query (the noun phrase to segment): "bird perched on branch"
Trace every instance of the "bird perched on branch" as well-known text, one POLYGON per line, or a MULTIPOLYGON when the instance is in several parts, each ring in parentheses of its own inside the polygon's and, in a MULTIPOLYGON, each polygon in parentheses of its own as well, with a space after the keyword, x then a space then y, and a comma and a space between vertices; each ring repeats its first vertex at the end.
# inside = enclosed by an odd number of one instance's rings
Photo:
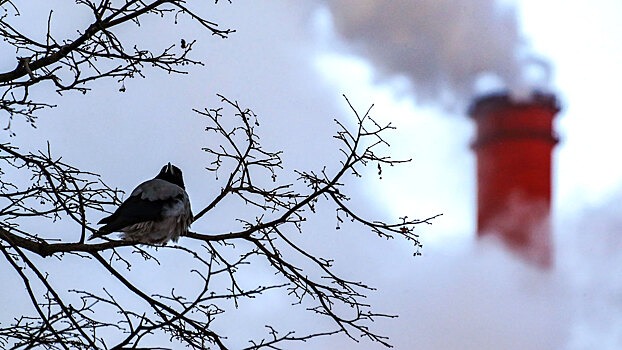
POLYGON ((170 240, 176 242, 181 234, 187 232, 193 218, 189 198, 186 193, 181 170, 177 167, 168 162, 155 178, 144 182, 136 187, 129 196, 112 215, 100 220, 98 224, 105 224, 90 239, 108 234, 112 232, 122 232, 122 239, 148 244, 163 245, 170 240))

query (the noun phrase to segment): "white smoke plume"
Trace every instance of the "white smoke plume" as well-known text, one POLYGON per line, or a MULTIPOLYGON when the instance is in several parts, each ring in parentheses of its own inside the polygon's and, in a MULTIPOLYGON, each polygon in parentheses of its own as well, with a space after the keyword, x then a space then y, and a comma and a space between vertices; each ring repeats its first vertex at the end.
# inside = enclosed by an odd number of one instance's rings
POLYGON ((336 32, 353 46, 355 51, 370 60, 381 78, 404 76, 408 78, 419 102, 440 104, 446 107, 462 107, 474 93, 481 93, 495 89, 506 88, 516 93, 521 93, 529 89, 548 85, 549 68, 546 62, 530 52, 528 44, 521 34, 517 19, 518 13, 512 4, 495 0, 456 1, 446 0, 334 0, 325 2, 332 14, 336 32))

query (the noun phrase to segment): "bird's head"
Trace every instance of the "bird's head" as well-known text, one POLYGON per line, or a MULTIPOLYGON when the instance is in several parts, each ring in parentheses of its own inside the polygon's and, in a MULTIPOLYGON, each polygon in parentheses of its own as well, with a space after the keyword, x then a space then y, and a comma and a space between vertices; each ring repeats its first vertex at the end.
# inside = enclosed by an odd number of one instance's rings
POLYGON ((185 189, 182 172, 179 168, 173 165, 169 162, 167 165, 163 166, 161 170, 157 176, 156 175, 156 179, 161 179, 170 182, 179 186, 184 189, 185 189))

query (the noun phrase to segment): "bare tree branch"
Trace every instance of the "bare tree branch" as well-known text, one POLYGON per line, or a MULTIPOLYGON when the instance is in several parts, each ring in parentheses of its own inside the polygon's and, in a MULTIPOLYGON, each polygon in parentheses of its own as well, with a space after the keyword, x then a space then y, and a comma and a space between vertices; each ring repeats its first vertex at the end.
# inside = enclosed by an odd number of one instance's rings
POLYGON ((148 1, 142 0, 106 1, 78 0, 75 5, 88 8, 92 16, 92 23, 84 29, 77 28, 78 36, 74 38, 57 38, 53 33, 51 27, 55 23, 52 9, 48 15, 46 39, 42 41, 29 36, 26 32, 10 23, 11 18, 22 15, 12 1, 3 1, 0 6, 4 12, 0 17, 0 35, 6 44, 12 46, 17 54, 16 67, 12 70, 0 73, 0 108, 6 119, 6 129, 10 128, 14 116, 21 115, 34 127, 36 118, 35 113, 39 110, 53 105, 31 98, 30 87, 45 81, 51 82, 58 93, 74 90, 85 94, 89 89, 85 83, 104 78, 114 78, 122 84, 120 90, 125 91, 124 80, 143 75, 143 68, 147 65, 170 73, 187 74, 185 67, 192 65, 203 65, 203 63, 190 57, 195 41, 180 44, 172 43, 162 49, 141 48, 134 46, 128 48, 115 33, 118 28, 126 24, 133 24, 139 28, 143 17, 156 15, 171 20, 175 23, 182 17, 186 17, 219 38, 226 38, 235 30, 219 28, 218 24, 206 19, 195 10, 185 5, 185 0, 160 0, 148 1))
MULTIPOLYGON (((86 241, 86 237, 98 230, 91 224, 120 202, 123 192, 105 183, 98 174, 70 165, 54 153, 50 144, 46 150, 27 151, 6 143, 0 144, 0 250, 9 272, 22 283, 12 291, 22 289, 32 308, 0 324, 0 347, 11 349, 128 349, 153 348, 153 343, 173 344, 195 349, 217 348, 276 349, 315 338, 342 334, 357 342, 362 338, 390 347, 388 339, 372 326, 375 320, 397 316, 375 311, 364 299, 375 288, 336 271, 333 258, 313 253, 304 238, 314 233, 309 221, 321 208, 334 210, 338 230, 346 226, 382 238, 400 238, 411 244, 416 256, 421 248, 416 227, 435 218, 410 219, 406 216, 387 221, 370 218, 354 209, 347 185, 367 175, 371 167, 381 176, 383 167, 397 165, 410 160, 396 160, 382 153, 389 146, 384 137, 395 128, 391 124, 381 125, 371 117, 371 108, 360 114, 344 96, 355 122, 353 128, 335 118, 338 161, 313 170, 284 169, 281 150, 268 150, 262 145, 257 114, 220 94, 219 107, 193 110, 207 124, 205 129, 214 143, 201 149, 210 158, 205 165, 206 174, 221 190, 212 198, 192 197, 203 204, 194 215, 195 222, 207 221, 226 203, 243 208, 221 232, 188 232, 179 244, 154 247, 113 237, 100 241, 86 241), (263 336, 240 339, 242 332, 219 329, 216 320, 244 305, 246 301, 260 302, 267 294, 277 294, 330 325, 325 329, 283 329, 267 324, 263 336), (155 270, 174 261, 184 261, 187 271, 178 271, 180 283, 169 287, 154 280, 146 285, 133 270, 139 267, 155 270), (82 270, 107 281, 105 286, 81 283, 79 276, 59 276, 59 272, 73 269, 78 261, 82 270), (267 272, 271 279, 248 279, 249 268, 267 272), (55 224, 62 221, 65 232, 55 232, 55 224)), ((7 113, 7 129, 15 115, 21 115, 34 126, 37 110, 52 106, 30 97, 30 87, 48 82, 57 91, 88 91, 88 82, 112 76, 120 83, 143 72, 145 64, 172 73, 185 73, 183 66, 202 63, 189 58, 195 41, 170 44, 159 52, 134 46, 129 49, 116 30, 122 25, 139 27, 145 16, 158 16, 174 22, 185 16, 216 36, 225 38, 234 31, 220 28, 182 0, 78 0, 75 5, 88 9, 93 21, 74 38, 58 38, 54 33, 54 12, 49 13, 45 38, 30 37, 9 19, 22 15, 14 1, 0 0, 0 36, 16 50, 17 68, 0 74, 0 109, 7 113)))

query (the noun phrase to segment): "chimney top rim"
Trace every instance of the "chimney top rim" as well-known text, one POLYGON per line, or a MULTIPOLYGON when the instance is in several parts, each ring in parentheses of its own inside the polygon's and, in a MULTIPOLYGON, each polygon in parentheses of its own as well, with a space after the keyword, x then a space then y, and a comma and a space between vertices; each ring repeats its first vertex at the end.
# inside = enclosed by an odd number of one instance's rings
POLYGON ((501 107, 504 108, 521 108, 533 106, 537 106, 550 109, 555 113, 559 112, 561 109, 560 103, 555 94, 536 90, 531 92, 527 98, 518 98, 513 96, 510 92, 506 91, 492 93, 476 97, 468 108, 468 114, 472 117, 476 117, 481 113, 477 113, 480 109, 497 108, 501 107))

